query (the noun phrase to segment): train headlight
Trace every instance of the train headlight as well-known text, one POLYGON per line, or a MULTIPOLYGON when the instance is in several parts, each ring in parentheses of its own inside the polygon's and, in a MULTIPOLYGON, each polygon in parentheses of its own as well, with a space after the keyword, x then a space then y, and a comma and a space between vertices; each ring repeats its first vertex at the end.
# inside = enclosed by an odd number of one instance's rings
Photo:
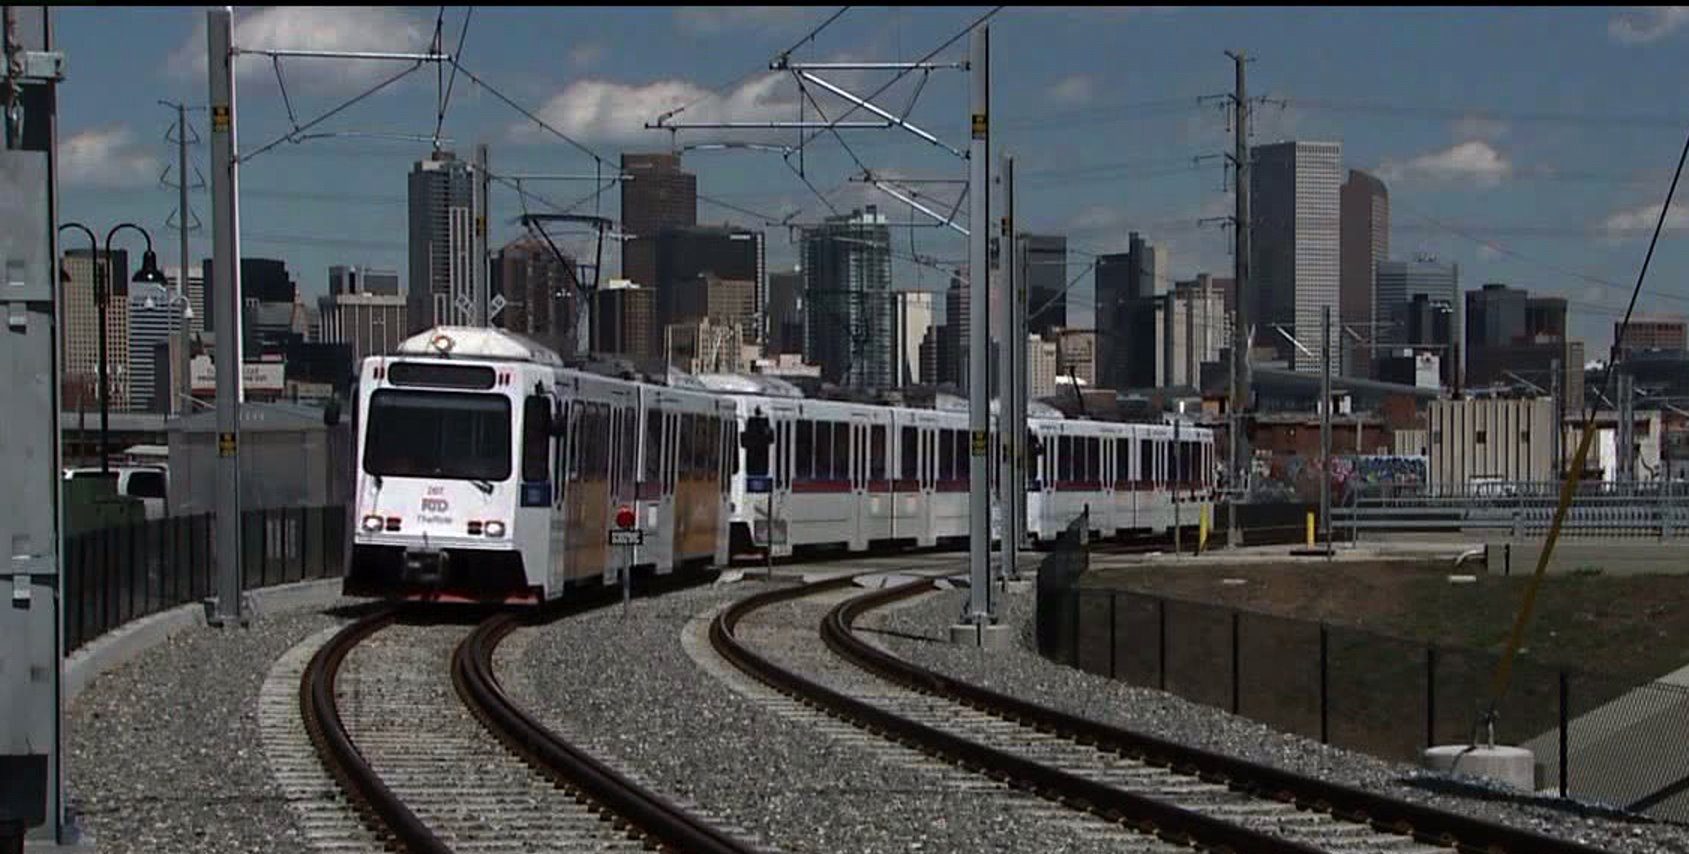
POLYGON ((498 538, 504 536, 506 532, 506 527, 504 523, 499 521, 486 521, 483 528, 485 536, 493 538, 498 538))
POLYGON ((373 533, 380 532, 384 526, 384 521, 382 517, 377 515, 366 515, 362 521, 362 526, 365 531, 369 533, 373 533))

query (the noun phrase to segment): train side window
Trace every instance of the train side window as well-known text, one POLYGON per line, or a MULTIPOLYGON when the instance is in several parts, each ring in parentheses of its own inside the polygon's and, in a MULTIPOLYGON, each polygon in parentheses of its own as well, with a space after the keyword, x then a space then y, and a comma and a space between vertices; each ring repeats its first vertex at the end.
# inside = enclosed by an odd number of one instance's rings
POLYGON ((681 416, 678 437, 678 449, 675 468, 678 475, 678 480, 690 479, 693 454, 692 446, 696 431, 695 415, 685 414, 681 416))
POLYGON ((912 426, 904 426, 899 430, 900 460, 899 477, 905 479, 915 479, 918 465, 918 444, 916 428, 912 426))
POLYGON ((877 481, 886 479, 886 461, 887 457, 886 438, 886 429, 884 425, 875 424, 871 427, 870 434, 869 479, 877 481))
POLYGON ((1135 480, 1136 484, 1141 487, 1149 483, 1152 463, 1151 441, 1147 438, 1141 438, 1137 440, 1137 449, 1136 466, 1137 476, 1135 480))
POLYGON ((1059 436, 1057 443, 1058 471, 1056 479, 1059 482, 1073 481, 1073 466, 1074 454, 1071 437, 1065 436, 1059 436))
POLYGON ((814 424, 815 435, 814 442, 814 449, 815 460, 813 477, 818 480, 827 480, 831 478, 832 462, 831 422, 817 421, 814 424))
POLYGON ((854 461, 850 452, 850 441, 853 425, 848 422, 837 422, 832 425, 833 441, 833 480, 853 480, 851 466, 854 461))
POLYGON ((657 482, 660 476, 660 470, 662 425, 662 415, 660 411, 653 408, 646 411, 645 435, 643 455, 642 479, 647 482, 657 482))
POLYGON ((815 442, 814 437, 814 423, 808 420, 801 420, 796 423, 795 454, 795 478, 800 481, 814 479, 815 442))
POLYGON ((947 481, 955 479, 954 445, 951 439, 951 434, 955 431, 943 430, 938 433, 939 442, 938 465, 938 481, 947 481))
POLYGON ((1101 458, 1100 439, 1092 437, 1085 440, 1087 448, 1087 465, 1085 481, 1096 482, 1101 480, 1100 470, 1101 466, 1101 458))

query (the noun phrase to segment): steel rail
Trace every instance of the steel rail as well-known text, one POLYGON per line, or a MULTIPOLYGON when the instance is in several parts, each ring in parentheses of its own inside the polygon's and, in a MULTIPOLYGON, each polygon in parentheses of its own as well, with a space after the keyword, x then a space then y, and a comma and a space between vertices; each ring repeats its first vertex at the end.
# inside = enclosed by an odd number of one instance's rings
POLYGON ((450 850, 385 784, 350 739, 335 701, 335 686, 339 668, 354 647, 395 620, 396 611, 384 609, 344 627, 314 654, 301 678, 300 705, 305 727, 329 773, 336 778, 370 828, 388 841, 413 854, 447 854, 450 850))
MULTIPOLYGON (((982 745, 900 716, 825 687, 771 662, 739 642, 734 633, 739 621, 763 607, 848 585, 855 577, 841 578, 771 591, 746 598, 720 613, 710 626, 710 639, 715 650, 733 665, 777 691, 821 708, 877 735, 943 758, 948 762, 1050 799, 1179 844, 1194 844, 1214 851, 1271 854, 1308 854, 1318 850, 1296 842, 1217 820, 1169 803, 1104 785, 1071 773, 982 745)), ((932 580, 924 579, 891 590, 925 590, 932 580)))
POLYGON ((1597 854, 1601 849, 1418 804, 1128 730, 1015 698, 929 670, 873 647, 857 637, 852 628, 855 618, 875 608, 934 589, 930 580, 924 579, 850 599, 831 610, 822 623, 822 637, 832 650, 868 672, 909 689, 950 700, 1070 740, 1259 796, 1288 802, 1412 837, 1423 842, 1446 845, 1465 852, 1540 854, 1597 854))
POLYGON ((510 699, 498 681, 492 662, 499 643, 520 624, 516 615, 502 614, 485 620, 457 647, 452 658, 452 681, 465 705, 505 746, 557 784, 585 795, 607 812, 626 822, 629 833, 670 850, 708 854, 738 854, 755 850, 701 820, 661 796, 637 784, 543 726, 510 699))

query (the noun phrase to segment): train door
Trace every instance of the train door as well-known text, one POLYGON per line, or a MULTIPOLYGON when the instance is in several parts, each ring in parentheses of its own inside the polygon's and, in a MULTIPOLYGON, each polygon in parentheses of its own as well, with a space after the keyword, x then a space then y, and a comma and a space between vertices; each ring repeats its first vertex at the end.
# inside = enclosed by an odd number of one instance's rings
POLYGON ((658 556, 657 573, 662 574, 672 571, 677 563, 680 552, 680 528, 675 499, 678 461, 677 457, 680 414, 666 409, 658 413, 661 421, 658 511, 657 523, 667 547, 664 554, 658 556))
POLYGON ((848 422, 842 422, 839 426, 848 425, 848 460, 847 475, 850 500, 845 522, 851 551, 860 551, 866 548, 869 508, 869 498, 866 473, 868 455, 865 416, 854 413, 848 422))
POLYGON ((762 513, 768 524, 766 536, 773 542, 772 553, 778 557, 790 556, 792 552, 786 510, 790 507, 793 476, 794 412, 790 411, 783 413, 775 413, 775 442, 771 464, 773 477, 772 490, 772 518, 768 518, 769 507, 755 508, 753 514, 762 513))

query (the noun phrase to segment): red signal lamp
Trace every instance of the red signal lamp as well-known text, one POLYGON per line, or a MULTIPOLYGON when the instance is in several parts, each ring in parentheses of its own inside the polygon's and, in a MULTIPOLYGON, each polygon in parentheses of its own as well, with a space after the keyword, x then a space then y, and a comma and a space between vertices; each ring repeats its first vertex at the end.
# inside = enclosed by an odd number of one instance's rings
POLYGON ((615 517, 616 524, 622 529, 632 529, 635 525, 636 521, 636 517, 632 508, 624 505, 617 510, 615 517))

